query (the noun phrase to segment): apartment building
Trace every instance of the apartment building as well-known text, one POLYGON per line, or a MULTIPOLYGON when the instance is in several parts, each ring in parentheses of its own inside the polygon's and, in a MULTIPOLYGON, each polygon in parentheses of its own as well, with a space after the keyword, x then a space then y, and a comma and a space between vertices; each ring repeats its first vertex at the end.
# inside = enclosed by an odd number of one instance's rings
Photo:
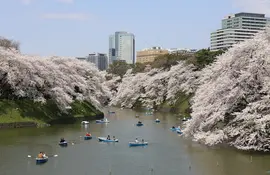
POLYGON ((214 51, 226 49, 232 47, 234 44, 253 38, 255 34, 262 30, 264 30, 266 26, 270 24, 270 18, 266 17, 265 14, 249 13, 248 13, 243 12, 235 14, 226 16, 222 21, 222 28, 217 30, 216 31, 211 33, 211 50, 214 51))

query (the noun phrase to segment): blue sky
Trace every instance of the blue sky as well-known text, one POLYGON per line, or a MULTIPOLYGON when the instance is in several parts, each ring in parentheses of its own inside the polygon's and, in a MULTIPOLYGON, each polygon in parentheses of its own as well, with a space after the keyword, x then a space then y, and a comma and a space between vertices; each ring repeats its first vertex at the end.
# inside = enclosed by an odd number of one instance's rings
POLYGON ((153 46, 161 46, 167 48, 173 48, 177 47, 186 48, 204 48, 209 47, 209 36, 211 32, 220 27, 222 18, 228 14, 243 11, 266 13, 270 11, 269 0, 154 0, 136 0, 132 1, 128 0, 0 0, 0 36, 14 39, 21 42, 21 49, 23 53, 45 55, 74 56, 84 56, 92 52, 108 52, 108 36, 116 31, 126 31, 134 33, 136 37, 136 50, 153 46))

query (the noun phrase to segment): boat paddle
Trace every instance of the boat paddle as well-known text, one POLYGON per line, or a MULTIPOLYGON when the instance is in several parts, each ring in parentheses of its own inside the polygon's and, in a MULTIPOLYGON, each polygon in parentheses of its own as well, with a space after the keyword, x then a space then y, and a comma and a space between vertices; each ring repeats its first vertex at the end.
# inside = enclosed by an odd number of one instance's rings
MULTIPOLYGON (((58 157, 58 155, 56 154, 54 155, 50 155, 46 157, 58 157)), ((30 158, 33 156, 29 155, 26 157, 30 158)))

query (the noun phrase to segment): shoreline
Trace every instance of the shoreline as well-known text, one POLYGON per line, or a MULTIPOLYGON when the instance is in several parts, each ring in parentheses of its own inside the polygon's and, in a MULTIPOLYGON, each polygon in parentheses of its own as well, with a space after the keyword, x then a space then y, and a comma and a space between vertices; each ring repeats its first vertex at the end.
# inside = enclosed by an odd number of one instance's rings
POLYGON ((26 121, 18 121, 3 123, 0 122, 0 130, 3 129, 7 129, 24 128, 36 128, 53 125, 56 124, 72 124, 78 121, 83 120, 91 120, 102 119, 104 116, 103 112, 102 114, 98 114, 94 116, 86 116, 78 117, 62 118, 54 120, 51 121, 46 123, 44 122, 40 123, 42 122, 26 121))

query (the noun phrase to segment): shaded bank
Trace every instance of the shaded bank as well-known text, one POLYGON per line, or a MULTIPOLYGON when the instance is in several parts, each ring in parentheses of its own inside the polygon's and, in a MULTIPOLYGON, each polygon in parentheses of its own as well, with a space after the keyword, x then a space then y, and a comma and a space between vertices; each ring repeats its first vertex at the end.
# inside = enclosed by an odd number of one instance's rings
POLYGON ((67 113, 63 113, 57 106, 53 101, 47 101, 47 104, 36 103, 31 100, 14 100, 0 99, 0 128, 7 128, 30 127, 34 127, 41 126, 47 123, 51 124, 72 123, 76 122, 78 119, 82 119, 93 120, 97 118, 101 118, 104 117, 104 114, 96 108, 89 102, 80 102, 76 101, 71 104, 70 108, 67 113))

